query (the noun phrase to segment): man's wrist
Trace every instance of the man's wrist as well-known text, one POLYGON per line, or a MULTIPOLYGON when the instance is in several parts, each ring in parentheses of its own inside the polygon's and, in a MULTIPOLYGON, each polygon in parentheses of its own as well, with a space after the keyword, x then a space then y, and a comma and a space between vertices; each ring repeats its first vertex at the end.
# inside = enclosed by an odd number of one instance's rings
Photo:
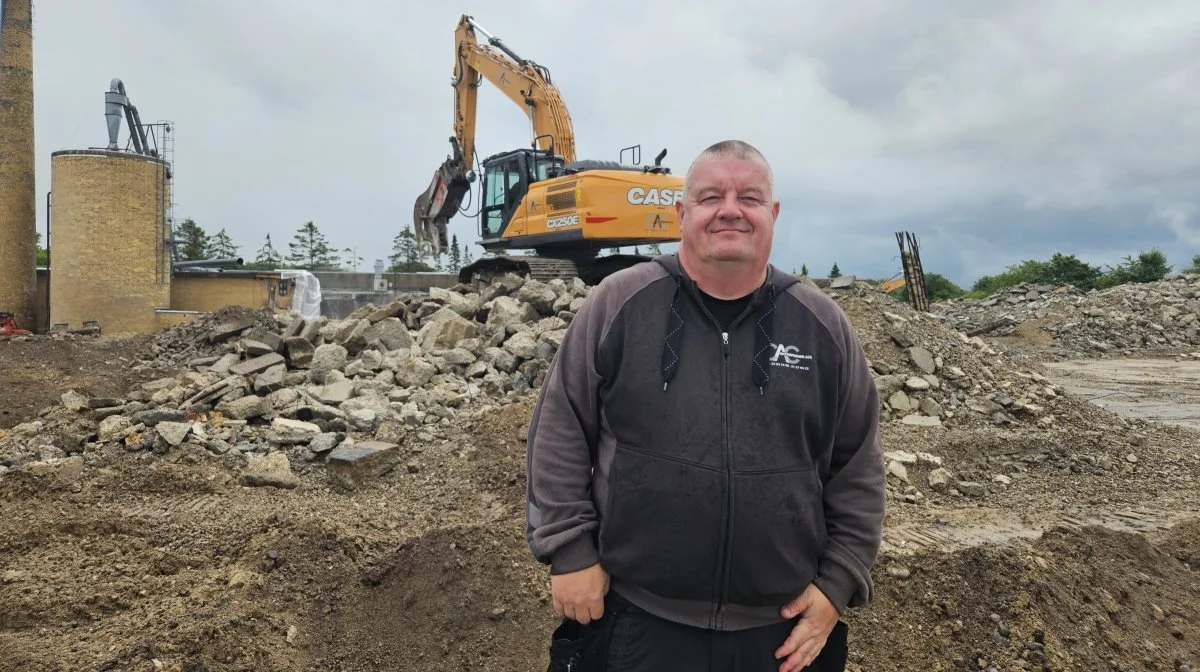
POLYGON ((836 562, 826 561, 821 564, 820 574, 813 582, 838 611, 839 615, 844 614, 857 588, 857 582, 849 571, 836 562))
POLYGON ((585 569, 597 563, 600 560, 590 533, 584 533, 574 540, 561 547, 552 557, 550 573, 554 575, 569 573, 585 569))

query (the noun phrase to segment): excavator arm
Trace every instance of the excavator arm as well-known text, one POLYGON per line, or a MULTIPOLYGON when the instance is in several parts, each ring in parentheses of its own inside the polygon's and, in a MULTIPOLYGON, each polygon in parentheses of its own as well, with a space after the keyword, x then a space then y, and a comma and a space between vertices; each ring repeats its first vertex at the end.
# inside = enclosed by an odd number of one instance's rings
POLYGON ((435 172, 429 186, 417 198, 414 208, 414 231, 422 256, 435 257, 447 248, 446 228, 476 176, 471 168, 474 162, 478 87, 483 79, 487 79, 517 105, 523 108, 531 123, 534 136, 533 145, 542 150, 555 153, 568 162, 575 161, 575 139, 570 116, 557 88, 552 82, 548 69, 530 60, 522 58, 476 23, 472 17, 463 15, 455 31, 455 63, 453 80, 455 108, 454 136, 450 138, 451 153, 435 172), (477 32, 486 38, 487 44, 481 44, 476 37, 477 32))

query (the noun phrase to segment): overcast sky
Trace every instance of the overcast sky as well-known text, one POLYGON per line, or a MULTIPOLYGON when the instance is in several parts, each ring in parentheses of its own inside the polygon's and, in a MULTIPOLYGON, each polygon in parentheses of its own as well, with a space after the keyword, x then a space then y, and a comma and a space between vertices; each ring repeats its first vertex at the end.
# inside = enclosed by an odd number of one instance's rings
MULTIPOLYGON (((174 121, 177 219, 192 218, 211 233, 224 227, 250 260, 268 233, 283 254, 297 227, 312 219, 337 248, 356 248, 364 272, 389 252, 392 238, 410 220, 413 203, 447 153, 452 127, 452 32, 463 10, 520 54, 549 68, 572 114, 579 157, 617 159, 620 148, 640 142, 645 162, 667 147, 666 163, 681 175, 699 150, 714 141, 737 136, 760 146, 774 167, 782 206, 772 261, 823 276, 836 260, 843 272, 879 278, 899 273, 897 230, 918 235, 926 271, 943 273, 963 286, 1027 257, 1045 258, 1058 249, 1100 264, 1158 245, 1178 270, 1200 251, 1200 2, 1128 2, 1117 0, 970 2, 955 0, 738 0, 555 2, 523 0, 466 6, 386 0, 35 0, 34 36, 39 204, 50 188, 50 152, 106 145, 104 94, 112 77, 121 77, 144 122, 174 121)), ((481 92, 477 145, 482 156, 529 144, 532 131, 522 111, 487 84, 481 92)), ((460 215, 450 225, 460 240, 476 240, 477 222, 460 215)))

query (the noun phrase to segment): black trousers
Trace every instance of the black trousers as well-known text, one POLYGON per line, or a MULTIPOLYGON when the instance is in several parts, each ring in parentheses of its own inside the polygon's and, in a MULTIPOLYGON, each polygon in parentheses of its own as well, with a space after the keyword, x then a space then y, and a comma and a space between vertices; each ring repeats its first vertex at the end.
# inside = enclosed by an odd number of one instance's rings
MULTIPOLYGON (((646 612, 611 591, 606 599, 605 615, 599 620, 584 626, 565 619, 556 632, 552 643, 550 672, 735 672, 776 672, 781 662, 773 654, 790 633, 798 619, 763 627, 737 631, 710 631, 667 621, 646 612)), ((846 663, 848 625, 839 620, 815 661, 806 668, 810 672, 843 672, 846 663)))

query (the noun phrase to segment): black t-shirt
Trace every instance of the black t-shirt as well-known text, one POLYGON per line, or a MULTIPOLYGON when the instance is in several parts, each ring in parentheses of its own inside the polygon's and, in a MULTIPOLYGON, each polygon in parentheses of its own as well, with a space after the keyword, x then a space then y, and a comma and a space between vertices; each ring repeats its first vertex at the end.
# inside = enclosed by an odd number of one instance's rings
POLYGON ((746 308, 752 299, 753 293, 734 299, 718 299, 700 290, 700 294, 706 307, 726 330, 732 323, 746 308))

